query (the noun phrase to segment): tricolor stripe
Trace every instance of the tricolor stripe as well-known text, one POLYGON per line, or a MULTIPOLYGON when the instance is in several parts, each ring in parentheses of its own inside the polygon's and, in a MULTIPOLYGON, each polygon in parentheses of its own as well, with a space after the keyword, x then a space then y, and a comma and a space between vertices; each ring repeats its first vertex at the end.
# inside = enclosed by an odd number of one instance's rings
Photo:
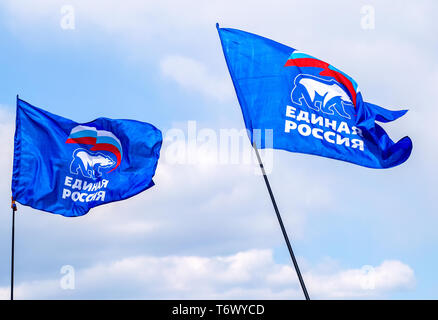
POLYGON ((356 108, 356 100, 357 94, 360 91, 356 82, 349 76, 343 72, 329 64, 305 53, 298 51, 294 51, 286 62, 285 67, 291 66, 300 67, 314 67, 324 69, 318 75, 332 77, 340 83, 344 85, 348 91, 352 101, 356 108))
POLYGON ((90 145, 94 146, 90 149, 93 151, 107 151, 112 153, 116 156, 117 160, 117 164, 110 172, 116 169, 120 165, 123 154, 122 147, 120 140, 112 133, 108 131, 102 130, 98 130, 93 127, 79 125, 73 128, 69 136, 66 141, 66 143, 72 143, 90 145))

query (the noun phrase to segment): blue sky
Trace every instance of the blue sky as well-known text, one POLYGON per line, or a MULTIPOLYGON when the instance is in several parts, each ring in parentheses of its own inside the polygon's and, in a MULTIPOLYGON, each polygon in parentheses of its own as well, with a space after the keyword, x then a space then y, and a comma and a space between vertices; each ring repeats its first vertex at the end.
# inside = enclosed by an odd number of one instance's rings
MULTIPOLYGON (((187 136, 187 121, 196 120, 197 130, 243 129, 243 121, 222 54, 215 24, 242 29, 268 37, 327 61, 354 77, 361 88, 365 100, 390 109, 410 109, 406 116, 384 127, 395 141, 408 134, 415 144, 412 156, 405 164, 389 170, 374 170, 319 157, 275 151, 270 180, 312 298, 436 299, 438 258, 435 253, 438 242, 436 193, 437 161, 434 99, 438 77, 438 65, 436 61, 438 24, 433 14, 438 8, 433 1, 405 3, 394 1, 238 1, 186 1, 182 2, 104 1, 7 1, 0 3, 0 58, 2 75, 0 95, 1 169, 5 178, 0 183, 1 202, 6 211, 0 217, 0 299, 9 295, 10 229, 9 199, 16 95, 35 105, 78 122, 86 122, 100 116, 144 120, 161 128, 165 136, 177 128, 187 136), (361 27, 364 5, 371 5, 375 12, 375 29, 365 30, 361 27), (71 5, 74 10, 75 29, 62 29, 63 5, 71 5), (370 289, 363 282, 369 280, 366 266, 372 266, 374 287, 370 289)), ((199 159, 173 164, 169 152, 172 140, 166 139, 153 188, 129 200, 96 208, 82 218, 68 219, 19 206, 16 230, 16 298, 20 299, 105 299, 216 298, 301 299, 302 295, 262 179, 255 164, 218 164, 198 150, 199 159), (69 264, 75 269, 75 290, 62 290, 60 268, 69 264)), ((248 142, 242 144, 241 154, 251 154, 248 142)))

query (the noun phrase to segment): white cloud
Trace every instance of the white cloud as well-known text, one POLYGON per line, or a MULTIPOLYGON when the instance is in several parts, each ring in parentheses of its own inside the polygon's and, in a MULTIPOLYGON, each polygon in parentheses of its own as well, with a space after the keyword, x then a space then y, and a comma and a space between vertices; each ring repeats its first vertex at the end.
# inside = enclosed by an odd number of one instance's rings
POLYGON ((162 73, 167 77, 171 78, 179 85, 187 89, 197 91, 207 96, 220 100, 226 100, 231 98, 234 94, 231 83, 228 79, 222 79, 216 76, 212 71, 208 71, 205 65, 193 59, 176 55, 164 57, 160 64, 162 73))
POLYGON ((313 274, 309 274, 309 286, 313 288, 319 295, 331 298, 368 298, 377 297, 384 293, 404 289, 413 289, 415 282, 414 271, 408 265, 396 260, 385 260, 380 265, 375 267, 369 266, 365 266, 359 269, 342 270, 334 274, 325 275, 313 274))
MULTIPOLYGON (((275 263, 271 250, 250 250, 227 256, 204 257, 196 256, 139 256, 129 257, 107 263, 101 263, 91 267, 75 270, 75 290, 62 290, 60 286, 61 273, 58 278, 17 284, 16 299, 63 299, 67 298, 78 299, 91 297, 109 299, 113 298, 182 299, 240 299, 244 298, 257 299, 303 299, 293 266, 275 263), (95 292, 100 292, 100 296, 94 296, 95 292)), ((373 274, 366 273, 361 269, 340 270, 332 274, 322 275, 310 270, 303 273, 310 294, 314 299, 347 298, 364 298, 381 297, 394 290, 411 289, 415 284, 414 272, 409 266, 399 261, 385 261, 373 269, 373 274), (367 284, 371 281, 374 283, 372 288, 367 284)), ((0 288, 1 298, 7 299, 9 294, 7 288, 0 288)))

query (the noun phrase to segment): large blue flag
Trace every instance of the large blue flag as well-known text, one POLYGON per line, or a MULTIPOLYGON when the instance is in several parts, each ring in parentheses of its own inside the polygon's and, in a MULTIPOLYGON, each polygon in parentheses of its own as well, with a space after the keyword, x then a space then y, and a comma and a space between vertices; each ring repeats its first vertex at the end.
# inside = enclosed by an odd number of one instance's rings
POLYGON ((80 124, 73 121, 50 113, 29 104, 17 98, 16 129, 14 143, 14 158, 12 184, 12 198, 22 204, 49 212, 69 217, 84 215, 92 208, 103 204, 129 198, 153 186, 153 177, 157 166, 162 140, 162 132, 150 124, 132 120, 116 120, 105 118, 99 118, 91 122, 80 124))
POLYGON ((221 28, 217 25, 226 61, 242 111, 251 142, 260 148, 270 147, 290 151, 317 155, 341 160, 372 168, 389 168, 400 164, 407 160, 412 150, 412 143, 409 137, 405 137, 396 143, 392 141, 380 125, 376 123, 393 121, 404 115, 407 111, 391 111, 363 101, 362 94, 356 82, 348 75, 329 64, 297 50, 260 36, 235 29, 221 28), (272 141, 268 141, 264 132, 271 129, 272 141))

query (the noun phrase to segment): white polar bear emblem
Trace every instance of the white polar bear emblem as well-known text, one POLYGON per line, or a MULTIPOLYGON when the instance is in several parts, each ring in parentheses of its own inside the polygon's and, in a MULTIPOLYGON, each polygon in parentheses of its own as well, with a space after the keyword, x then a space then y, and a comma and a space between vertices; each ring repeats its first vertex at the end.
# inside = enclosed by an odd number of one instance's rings
POLYGON ((79 170, 83 176, 89 178, 96 179, 102 175, 100 168, 108 169, 114 166, 116 162, 109 157, 101 153, 94 153, 84 149, 76 149, 73 154, 73 159, 70 165, 70 172, 73 174, 78 174, 79 170))
POLYGON ((335 111, 341 116, 350 119, 350 115, 346 112, 345 107, 347 105, 353 106, 353 103, 347 93, 334 81, 329 81, 308 75, 304 77, 298 76, 294 80, 295 86, 290 94, 293 102, 299 105, 302 105, 301 99, 304 99, 308 107, 314 110, 333 115, 335 111), (316 99, 316 95, 323 98, 321 99, 316 99))

